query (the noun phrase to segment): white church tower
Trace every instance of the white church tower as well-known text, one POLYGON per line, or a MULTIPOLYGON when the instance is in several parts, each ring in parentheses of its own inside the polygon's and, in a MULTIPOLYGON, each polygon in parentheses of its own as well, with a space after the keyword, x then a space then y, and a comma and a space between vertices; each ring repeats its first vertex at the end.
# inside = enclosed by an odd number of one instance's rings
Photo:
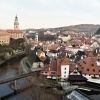
POLYGON ((35 39, 38 43, 38 33, 36 33, 35 35, 35 39))
POLYGON ((16 15, 14 23, 14 29, 17 30, 19 29, 19 24, 17 15, 16 15))

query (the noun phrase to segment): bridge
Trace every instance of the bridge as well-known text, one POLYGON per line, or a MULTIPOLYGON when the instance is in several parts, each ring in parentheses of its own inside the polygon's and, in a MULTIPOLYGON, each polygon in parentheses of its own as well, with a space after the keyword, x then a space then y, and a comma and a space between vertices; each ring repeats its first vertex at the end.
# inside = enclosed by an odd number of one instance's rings
POLYGON ((8 83, 9 82, 17 80, 23 78, 34 75, 37 75, 38 73, 38 71, 34 72, 31 72, 24 74, 14 77, 2 80, 0 80, 0 84, 8 83))

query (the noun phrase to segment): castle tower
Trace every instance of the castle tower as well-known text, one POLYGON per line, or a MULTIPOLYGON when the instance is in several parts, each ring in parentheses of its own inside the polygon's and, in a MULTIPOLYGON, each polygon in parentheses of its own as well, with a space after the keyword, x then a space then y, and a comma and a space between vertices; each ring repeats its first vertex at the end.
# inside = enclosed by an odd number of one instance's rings
POLYGON ((19 29, 19 24, 17 14, 14 21, 14 29, 17 30, 19 29))

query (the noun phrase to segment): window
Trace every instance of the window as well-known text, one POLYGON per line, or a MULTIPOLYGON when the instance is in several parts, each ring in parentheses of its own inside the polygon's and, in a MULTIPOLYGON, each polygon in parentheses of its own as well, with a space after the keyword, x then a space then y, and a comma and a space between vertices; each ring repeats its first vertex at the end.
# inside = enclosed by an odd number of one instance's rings
POLYGON ((89 69, 86 70, 89 71, 89 69))
POLYGON ((80 67, 83 69, 84 69, 84 67, 80 67))
POLYGON ((63 76, 66 77, 66 75, 63 76))
POLYGON ((94 64, 91 64, 91 66, 94 66, 94 64))
POLYGON ((67 73, 65 72, 64 72, 65 74, 67 73))
POLYGON ((66 68, 65 69, 66 71, 66 68))
POLYGON ((84 64, 87 64, 85 63, 87 62, 83 61, 84 64))
POLYGON ((93 72, 95 72, 95 69, 93 69, 93 72))
POLYGON ((55 72, 51 72, 51 74, 57 74, 55 72))

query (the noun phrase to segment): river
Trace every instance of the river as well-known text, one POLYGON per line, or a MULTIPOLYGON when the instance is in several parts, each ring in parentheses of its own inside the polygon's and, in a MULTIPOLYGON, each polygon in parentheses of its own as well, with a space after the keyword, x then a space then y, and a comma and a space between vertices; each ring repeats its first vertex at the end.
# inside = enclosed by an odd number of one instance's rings
POLYGON ((9 64, 4 65, 0 67, 0 80, 1 80, 13 77, 19 75, 19 64, 21 59, 17 60, 16 61, 9 64))

